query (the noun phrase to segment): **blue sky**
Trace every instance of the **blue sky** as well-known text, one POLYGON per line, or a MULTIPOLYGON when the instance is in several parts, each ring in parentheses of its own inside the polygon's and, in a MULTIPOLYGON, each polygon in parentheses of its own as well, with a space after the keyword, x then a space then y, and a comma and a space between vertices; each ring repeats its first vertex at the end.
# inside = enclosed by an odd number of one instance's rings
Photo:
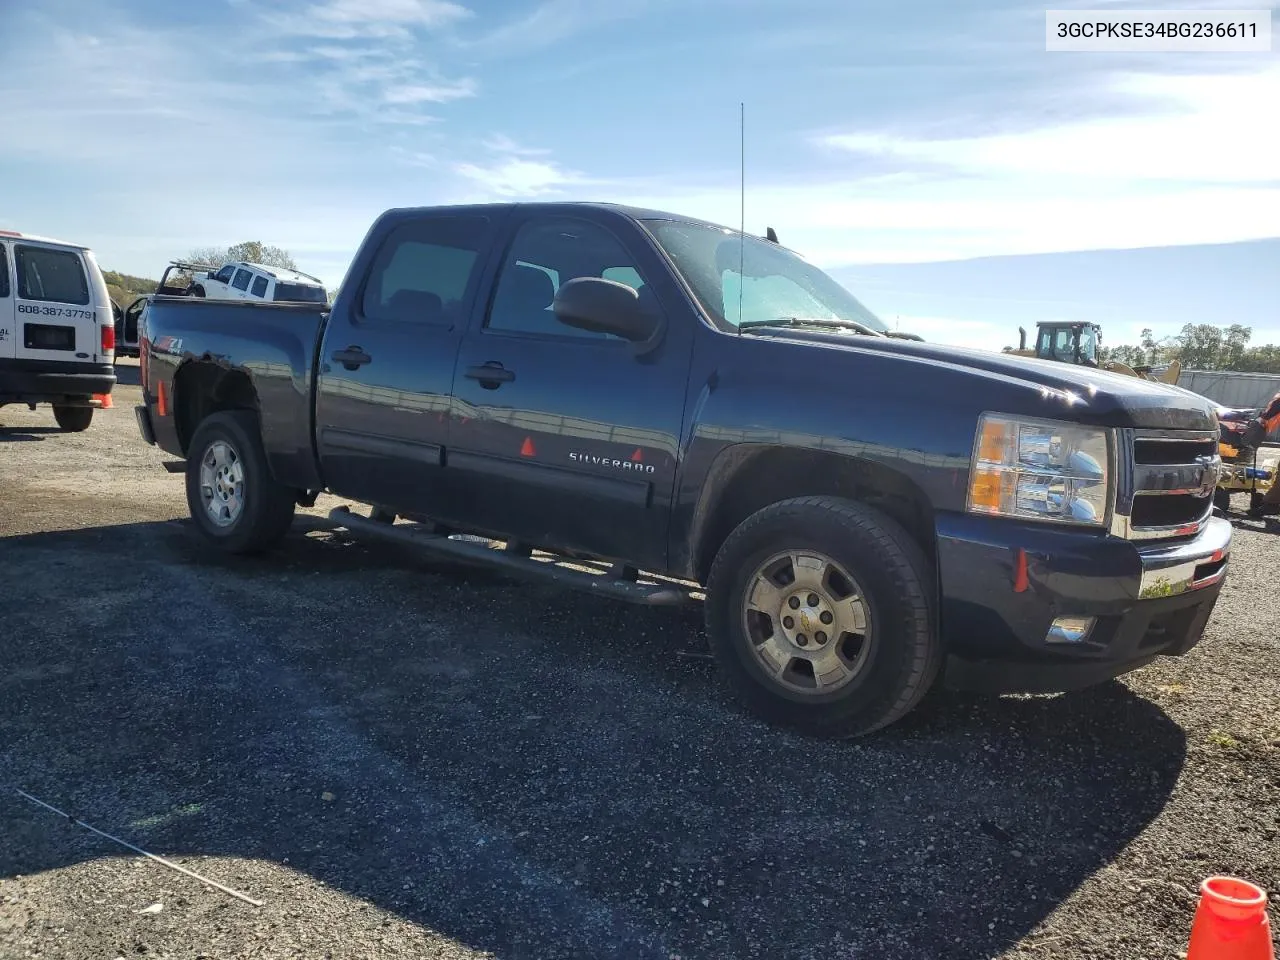
MULTIPOLYGON (((1276 244, 1248 242, 1280 237, 1280 54, 1047 54, 1043 3, 928 0, 908 5, 880 0, 539 0, 466 4, 444 0, 58 0, 0 0, 0 226, 89 242, 107 267, 156 277, 168 259, 198 247, 256 239, 290 248, 302 268, 337 284, 372 218, 390 206, 526 198, 604 199, 653 205, 733 224, 738 223, 738 103, 747 101, 747 228, 775 227, 784 241, 848 282, 872 307, 933 339, 998 346, 1016 336, 1008 318, 1070 318, 1099 306, 1068 295, 1080 281, 1080 262, 1056 253, 1162 246, 1186 248, 1172 259, 1104 256, 1088 265, 1120 342, 1143 323, 1131 317, 1178 269, 1212 285, 1232 283, 1232 312, 1280 342, 1280 269, 1276 244), (934 262, 995 257, 942 269, 934 262)), ((1057 1, 1054 8, 1143 8, 1149 3, 1057 1)), ((1169 331, 1204 316, 1173 298, 1169 331)), ((1236 8, 1239 2, 1196 0, 1161 7, 1236 8)))

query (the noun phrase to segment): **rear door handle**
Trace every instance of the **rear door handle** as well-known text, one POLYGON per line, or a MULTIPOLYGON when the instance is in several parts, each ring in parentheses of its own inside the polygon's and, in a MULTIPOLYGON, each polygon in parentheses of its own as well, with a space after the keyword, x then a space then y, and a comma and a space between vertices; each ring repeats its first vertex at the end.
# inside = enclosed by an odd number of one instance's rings
POLYGON ((488 389, 496 389, 500 384, 513 381, 515 377, 515 373, 504 368, 500 363, 491 361, 482 365, 469 367, 465 372, 465 377, 482 382, 481 385, 488 389))
POLYGON ((331 355, 333 360, 340 363, 349 370, 355 370, 360 366, 371 362, 372 357, 364 352, 360 346, 352 345, 344 350, 337 351, 331 355))

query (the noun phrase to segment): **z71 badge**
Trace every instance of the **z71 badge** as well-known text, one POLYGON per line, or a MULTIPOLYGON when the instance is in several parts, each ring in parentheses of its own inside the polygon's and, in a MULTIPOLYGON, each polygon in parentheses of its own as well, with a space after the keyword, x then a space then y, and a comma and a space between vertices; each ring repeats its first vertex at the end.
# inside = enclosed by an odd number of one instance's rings
POLYGON ((631 459, 621 459, 580 452, 571 452, 568 457, 572 462, 595 466, 607 467, 613 469, 633 472, 654 473, 656 467, 631 459))

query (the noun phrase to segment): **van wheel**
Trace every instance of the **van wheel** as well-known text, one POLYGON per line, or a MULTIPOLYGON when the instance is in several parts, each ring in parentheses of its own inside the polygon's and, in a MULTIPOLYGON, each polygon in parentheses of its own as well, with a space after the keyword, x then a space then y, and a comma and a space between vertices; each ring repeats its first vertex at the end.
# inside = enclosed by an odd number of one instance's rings
POLYGON ((54 404, 53 411, 56 423, 63 432, 83 432, 90 426, 95 408, 89 407, 58 405, 54 404))
POLYGON ((723 681, 741 705, 766 720, 822 736, 846 738, 867 734, 894 722, 915 707, 935 680, 941 663, 941 645, 933 625, 932 576, 923 552, 900 526, 882 512, 853 501, 827 496, 791 499, 766 507, 743 522, 722 545, 708 578, 706 612, 708 638, 723 681))
POLYGON ((236 410, 213 414, 201 422, 192 440, 186 465, 186 492, 190 513, 199 532, 229 554, 250 554, 260 552, 277 543, 288 531, 295 512, 295 491, 277 482, 271 474, 263 448, 255 416, 250 411, 236 410))

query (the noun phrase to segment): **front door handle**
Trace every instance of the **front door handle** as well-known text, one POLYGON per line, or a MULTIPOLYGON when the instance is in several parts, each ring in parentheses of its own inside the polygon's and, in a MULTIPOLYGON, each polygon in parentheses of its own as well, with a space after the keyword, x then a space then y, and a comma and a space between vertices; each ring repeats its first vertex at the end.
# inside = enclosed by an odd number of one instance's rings
POLYGON ((515 379, 515 373, 504 368, 500 363, 491 361, 482 365, 469 367, 465 373, 466 377, 478 381, 487 389, 496 389, 500 384, 510 382, 515 379))
POLYGON ((352 345, 344 350, 336 351, 332 356, 333 361, 340 363, 349 370, 355 370, 360 366, 371 362, 372 357, 364 352, 360 346, 352 345))

